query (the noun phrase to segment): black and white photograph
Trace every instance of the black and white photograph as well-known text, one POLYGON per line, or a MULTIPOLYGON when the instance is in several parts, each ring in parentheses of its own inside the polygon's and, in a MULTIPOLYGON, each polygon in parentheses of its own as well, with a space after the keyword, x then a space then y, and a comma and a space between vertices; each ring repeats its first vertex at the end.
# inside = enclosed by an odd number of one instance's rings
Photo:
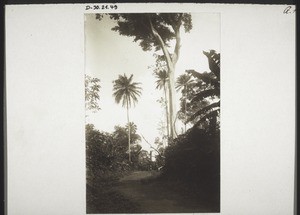
POLYGON ((132 214, 274 215, 292 215, 296 213, 296 109, 296 57, 296 5, 180 3, 97 3, 78 4, 25 4, 5 5, 5 59, 4 118, 5 196, 4 205, 6 215, 41 215, 132 214))
POLYGON ((220 211, 220 67, 220 15, 215 13, 114 13, 112 14, 85 14, 85 66, 86 142, 86 201, 87 213, 195 213, 220 211))

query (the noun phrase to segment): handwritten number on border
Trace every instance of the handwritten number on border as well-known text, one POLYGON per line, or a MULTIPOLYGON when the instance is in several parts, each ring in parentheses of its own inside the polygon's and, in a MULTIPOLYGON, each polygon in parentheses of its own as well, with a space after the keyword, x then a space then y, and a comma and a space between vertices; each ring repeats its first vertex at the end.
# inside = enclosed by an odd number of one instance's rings
POLYGON ((108 4, 106 5, 86 5, 85 11, 86 10, 103 10, 112 9, 116 10, 118 7, 118 6, 114 4, 108 5, 108 4))

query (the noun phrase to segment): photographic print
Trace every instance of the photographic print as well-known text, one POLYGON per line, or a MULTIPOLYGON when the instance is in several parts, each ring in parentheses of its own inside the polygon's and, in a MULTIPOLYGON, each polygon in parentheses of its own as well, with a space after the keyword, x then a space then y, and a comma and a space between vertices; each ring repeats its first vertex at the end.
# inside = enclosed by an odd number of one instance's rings
POLYGON ((48 214, 70 215, 95 214, 183 213, 235 215, 268 215, 278 214, 291 215, 295 213, 295 32, 296 5, 282 5, 174 3, 91 3, 81 4, 5 5, 5 145, 6 171, 5 214, 39 215, 48 214))
POLYGON ((85 14, 85 57, 86 143, 86 201, 87 213, 177 213, 220 212, 220 43, 220 16, 216 13, 134 13, 116 14, 85 14))

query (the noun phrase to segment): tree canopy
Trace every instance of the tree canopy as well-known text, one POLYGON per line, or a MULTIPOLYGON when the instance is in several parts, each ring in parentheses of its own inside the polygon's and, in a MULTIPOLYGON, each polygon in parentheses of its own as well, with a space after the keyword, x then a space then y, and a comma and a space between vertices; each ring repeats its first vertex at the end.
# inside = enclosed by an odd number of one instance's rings
POLYGON ((117 21, 117 26, 111 29, 118 32, 121 35, 134 37, 134 42, 138 42, 144 51, 152 50, 154 47, 156 51, 161 49, 161 45, 159 41, 155 37, 152 32, 151 26, 154 26, 157 32, 160 36, 162 40, 168 48, 170 45, 170 41, 176 38, 176 33, 183 24, 185 32, 189 32, 192 28, 191 15, 186 13, 155 13, 143 14, 139 13, 133 14, 125 14, 110 14, 111 18, 117 21))

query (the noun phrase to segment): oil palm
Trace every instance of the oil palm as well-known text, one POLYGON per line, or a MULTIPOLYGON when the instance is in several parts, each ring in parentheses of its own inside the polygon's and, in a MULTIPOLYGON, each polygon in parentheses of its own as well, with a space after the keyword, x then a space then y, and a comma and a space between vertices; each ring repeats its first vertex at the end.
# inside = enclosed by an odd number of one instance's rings
MULTIPOLYGON (((128 78, 125 73, 124 75, 119 75, 118 79, 114 80, 113 83, 113 96, 115 97, 115 101, 117 104, 121 103, 123 107, 126 107, 127 111, 127 123, 129 124, 129 109, 133 103, 134 106, 138 101, 138 98, 141 94, 142 87, 137 86, 141 83, 133 82, 133 75, 132 75, 128 78)), ((128 134, 128 143, 129 161, 131 162, 130 141, 130 127, 129 125, 128 134)))
POLYGON ((156 89, 162 89, 164 90, 165 104, 166 117, 167 127, 167 133, 168 139, 170 135, 169 132, 170 127, 169 122, 169 116, 170 118, 168 111, 167 91, 167 87, 166 87, 168 80, 168 75, 166 71, 167 70, 159 70, 159 71, 154 73, 157 80, 156 81, 156 89))
POLYGON ((192 80, 190 75, 186 74, 181 74, 177 79, 175 88, 178 90, 182 89, 181 90, 182 93, 184 105, 184 118, 185 130, 186 132, 187 115, 187 104, 186 106, 187 100, 187 94, 189 86, 193 83, 193 80, 192 80))

